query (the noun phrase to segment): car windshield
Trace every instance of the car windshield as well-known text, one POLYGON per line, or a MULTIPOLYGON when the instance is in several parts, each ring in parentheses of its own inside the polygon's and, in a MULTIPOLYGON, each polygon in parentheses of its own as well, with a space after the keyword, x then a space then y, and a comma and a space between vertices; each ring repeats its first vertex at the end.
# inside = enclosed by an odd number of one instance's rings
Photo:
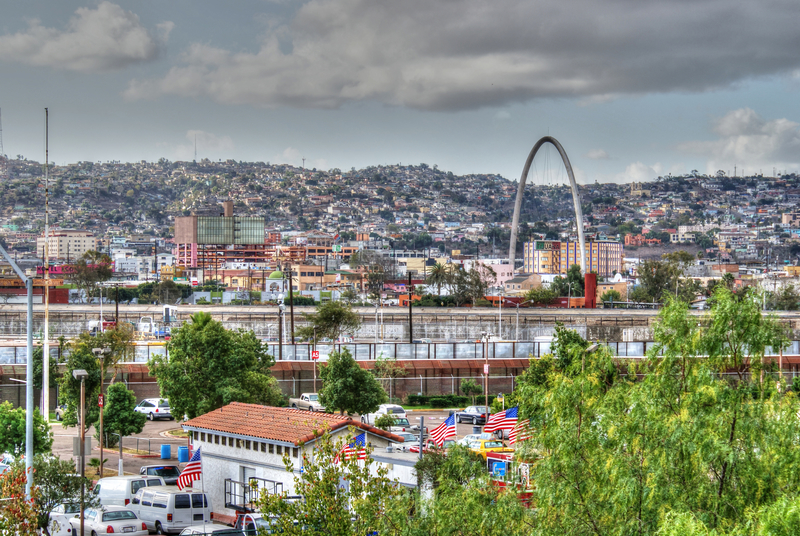
POLYGON ((109 521, 115 521, 122 520, 137 519, 136 515, 132 511, 128 510, 116 510, 118 511, 104 512, 102 519, 104 522, 109 521))
POLYGON ((318 399, 318 395, 316 394, 311 394, 313 395, 309 395, 309 400, 312 401, 317 401, 318 399))
POLYGON ((169 401, 167 400, 160 400, 158 406, 161 408, 169 408, 169 401))
POLYGON ((396 426, 409 426, 409 422, 407 418, 395 418, 394 422, 396 426))
POLYGON ((486 413, 486 407, 484 406, 479 406, 474 408, 474 412, 477 413, 481 414, 486 413))
POLYGON ((404 442, 412 442, 414 441, 418 438, 412 434, 408 433, 400 433, 396 435, 398 435, 402 438, 404 442))
POLYGON ((71 514, 80 512, 80 503, 66 503, 62 506, 64 506, 64 513, 71 514))
POLYGON ((398 406, 393 407, 386 408, 388 413, 397 414, 404 414, 405 412, 403 408, 398 406))
POLYGON ((445 440, 443 443, 443 448, 445 448, 446 449, 451 447, 457 443, 453 440, 445 440))
POLYGON ((152 468, 147 472, 152 475, 165 477, 180 476, 180 472, 177 467, 171 466, 165 466, 161 467, 152 468))
POLYGON ((500 441, 485 441, 483 444, 484 448, 500 448, 504 446, 502 442, 500 441))

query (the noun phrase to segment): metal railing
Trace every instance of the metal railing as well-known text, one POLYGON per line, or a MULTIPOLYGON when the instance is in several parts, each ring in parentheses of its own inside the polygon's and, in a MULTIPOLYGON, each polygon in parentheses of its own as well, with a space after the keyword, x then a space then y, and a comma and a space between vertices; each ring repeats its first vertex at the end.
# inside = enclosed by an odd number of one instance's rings
POLYGON ((253 477, 246 482, 237 481, 232 479, 225 479, 224 484, 224 493, 225 507, 240 512, 254 512, 262 492, 270 495, 283 493, 283 483, 266 479, 253 477))

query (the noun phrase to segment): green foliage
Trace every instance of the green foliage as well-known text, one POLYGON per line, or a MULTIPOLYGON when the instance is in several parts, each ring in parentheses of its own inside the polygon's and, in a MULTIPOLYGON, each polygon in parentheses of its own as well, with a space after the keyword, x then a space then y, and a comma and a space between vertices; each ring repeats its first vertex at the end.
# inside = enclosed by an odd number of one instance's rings
POLYGON ((475 403, 476 396, 483 393, 483 389, 481 385, 472 378, 465 378, 461 380, 460 387, 461 391, 467 396, 471 398, 473 406, 475 403))
POLYGON ((617 302, 621 301, 622 297, 619 291, 613 289, 609 289, 601 295, 600 300, 602 302, 617 302))
MULTIPOLYGON (((313 455, 305 450, 302 454, 302 473, 295 472, 291 457, 284 455, 284 462, 287 471, 294 474, 294 493, 304 496, 302 501, 285 501, 281 494, 261 494, 257 510, 275 518, 274 532, 289 536, 311 534, 342 536, 376 534, 398 534, 397 516, 389 516, 387 511, 404 508, 407 516, 408 502, 402 488, 387 478, 387 470, 384 464, 375 464, 369 455, 364 463, 354 458, 337 460, 338 454, 347 443, 352 442, 352 435, 333 441, 328 433, 314 442, 313 455)), ((407 519, 401 526, 407 526, 407 519)))
POLYGON ((388 414, 384 414, 375 419, 374 426, 380 429, 387 431, 394 425, 395 419, 392 415, 388 414))
POLYGON ((418 481, 424 486, 437 490, 441 483, 445 482, 447 486, 456 485, 465 486, 475 479, 480 479, 485 476, 486 472, 483 459, 480 455, 461 445, 455 445, 446 453, 441 449, 434 449, 426 451, 414 467, 418 477, 418 481))
MULTIPOLYGON (((111 449, 118 444, 119 437, 111 434, 119 434, 126 436, 137 434, 143 430, 146 420, 146 415, 135 411, 136 401, 135 394, 122 383, 118 382, 110 385, 107 389, 107 395, 105 399, 104 416, 104 445, 111 449)), ((98 430, 96 437, 100 435, 98 430)))
POLYGON ((67 405, 62 425, 66 427, 78 426, 78 410, 80 406, 80 381, 74 378, 72 372, 76 369, 85 369, 89 375, 85 380, 86 409, 85 424, 87 430, 99 420, 98 396, 101 391, 101 379, 123 359, 132 355, 132 328, 128 325, 121 325, 117 329, 107 330, 94 336, 83 332, 71 344, 71 351, 67 357, 65 374, 61 377, 59 396, 61 401, 67 405), (92 351, 97 348, 107 348, 111 351, 97 358, 92 351))
POLYGON ((690 278, 685 278, 685 271, 694 261, 694 257, 685 251, 682 250, 662 255, 662 260, 644 260, 638 271, 641 285, 634 290, 630 297, 631 301, 648 302, 664 302, 667 295, 673 296, 683 301, 689 302, 693 300, 701 288, 698 282, 690 278))
MULTIPOLYGON (((33 367, 34 387, 37 389, 41 389, 43 380, 43 358, 44 354, 42 346, 36 346, 33 351, 33 367)), ((51 388, 57 386, 58 370, 58 364, 56 359, 51 357, 48 368, 49 372, 49 383, 51 388)))
POLYGON ((306 315, 309 325, 296 330, 296 336, 306 340, 315 340, 328 339, 335 341, 344 333, 354 334, 361 326, 361 319, 358 313, 352 310, 351 305, 338 301, 328 301, 318 306, 316 313, 306 315))
POLYGON ((25 495, 26 481, 26 473, 24 463, 14 463, 8 471, 0 475, 0 497, 4 498, 3 507, 0 511, 0 533, 10 536, 40 536, 39 525, 35 504, 38 498, 38 489, 35 485, 31 491, 31 501, 27 500, 25 495))
POLYGON ((736 301, 727 288, 716 291, 717 305, 699 326, 684 302, 669 299, 654 329, 655 344, 642 365, 630 368, 628 376, 610 375, 617 368, 607 347, 602 346, 589 355, 585 353, 587 342, 559 326, 552 361, 519 379, 516 394, 522 417, 530 417, 535 434, 517 448, 517 458, 537 458, 532 475, 536 482, 537 528, 542 534, 761 534, 759 521, 789 519, 787 534, 792 530, 794 504, 773 507, 782 513, 770 517, 765 509, 794 494, 800 481, 800 453, 794 446, 800 433, 794 393, 783 396, 760 381, 761 357, 767 344, 780 345, 781 334, 773 319, 763 317, 756 306, 736 301), (744 359, 743 348, 749 348, 754 359, 744 359), (722 376, 730 369, 741 373, 733 376, 722 376))
POLYGON ((525 295, 525 300, 529 302, 531 305, 538 306, 544 306, 552 304, 559 295, 559 291, 551 287, 546 288, 544 287, 537 287, 529 290, 525 295))
POLYGON ((364 414, 376 411, 379 405, 387 401, 388 397, 382 386, 372 374, 359 366, 348 350, 344 349, 330 354, 328 362, 320 366, 320 376, 323 386, 319 392, 320 403, 328 410, 351 414, 364 414))
POLYGON ((268 405, 282 405, 283 398, 276 380, 269 371, 275 360, 267 353, 266 348, 251 332, 227 330, 207 313, 199 312, 191 316, 191 321, 172 333, 172 337, 168 344, 169 358, 165 356, 154 356, 149 362, 150 372, 157 380, 163 397, 169 398, 173 414, 180 416, 185 414, 191 419, 235 401, 268 405))
MULTIPOLYGON (((23 408, 14 408, 11 402, 7 401, 0 404, 0 452, 7 452, 16 454, 24 453, 25 447, 26 428, 25 424, 26 412, 23 408)), ((33 424, 34 454, 49 453, 53 442, 52 432, 48 424, 41 415, 37 408, 33 415, 33 424)))
MULTIPOLYGON (((444 395, 418 395, 408 394, 406 398, 406 405, 413 406, 432 405, 432 399, 442 399, 446 401, 445 405, 441 407, 458 408, 468 406, 470 402, 469 397, 450 394, 444 395)), ((494 399, 494 395, 490 395, 489 398, 490 402, 494 399)))
MULTIPOLYGON (((58 505, 64 502, 70 501, 80 496, 81 480, 73 460, 63 460, 57 456, 38 455, 34 457, 33 466, 35 473, 35 484, 37 491, 33 505, 39 528, 49 535, 48 525, 50 512, 58 505)), ((97 496, 91 493, 87 493, 85 499, 87 508, 96 506, 98 503, 97 496)), ((91 491, 92 487, 91 479, 84 479, 85 489, 91 491)), ((20 469, 24 470, 24 461, 20 460, 18 464, 20 469)))
POLYGON ((92 295, 94 291, 100 283, 110 279, 113 274, 112 262, 109 256, 98 251, 90 250, 84 253, 73 265, 74 271, 69 277, 72 282, 80 289, 84 290, 87 296, 92 295))
POLYGON ((583 296, 585 282, 579 265, 572 265, 569 269, 565 277, 556 276, 550 286, 550 289, 558 296, 583 296))

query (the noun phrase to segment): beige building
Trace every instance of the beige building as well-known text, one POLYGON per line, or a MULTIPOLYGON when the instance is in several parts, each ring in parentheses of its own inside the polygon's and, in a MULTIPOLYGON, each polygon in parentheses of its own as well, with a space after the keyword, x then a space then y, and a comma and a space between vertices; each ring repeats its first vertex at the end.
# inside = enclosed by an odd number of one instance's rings
POLYGON ((782 219, 782 224, 786 225, 787 224, 793 227, 800 227, 800 212, 794 212, 792 213, 785 213, 781 215, 782 219))
MULTIPOLYGON (((97 240, 91 232, 66 229, 51 229, 50 234, 47 240, 48 244, 48 254, 51 259, 66 260, 75 260, 79 258, 86 252, 97 248, 97 240)), ((45 243, 45 236, 37 237, 37 253, 43 255, 45 243)))

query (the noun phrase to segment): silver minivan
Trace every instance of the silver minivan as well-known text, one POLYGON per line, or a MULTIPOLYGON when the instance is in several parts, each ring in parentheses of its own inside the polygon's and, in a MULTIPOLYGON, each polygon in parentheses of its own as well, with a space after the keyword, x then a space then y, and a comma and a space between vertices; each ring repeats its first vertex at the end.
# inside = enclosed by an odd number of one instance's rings
POLYGON ((181 490, 174 486, 154 486, 140 489, 134 497, 129 506, 147 526, 149 530, 158 534, 179 533, 186 527, 200 523, 211 523, 211 505, 207 495, 201 491, 189 488, 181 490))

